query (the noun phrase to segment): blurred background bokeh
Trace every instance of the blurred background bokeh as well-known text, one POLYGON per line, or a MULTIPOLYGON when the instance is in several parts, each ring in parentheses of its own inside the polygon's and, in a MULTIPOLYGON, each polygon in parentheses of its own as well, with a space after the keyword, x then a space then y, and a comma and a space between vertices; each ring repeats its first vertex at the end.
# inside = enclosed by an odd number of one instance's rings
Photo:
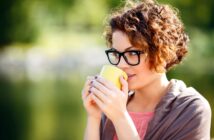
MULTIPOLYGON (((82 140, 86 121, 86 114, 82 105, 81 96, 81 90, 87 75, 94 75, 98 73, 101 65, 108 63, 104 53, 105 47, 105 41, 102 35, 104 25, 107 14, 122 4, 122 0, 1 0, 0 3, 0 140, 82 140)), ((190 86, 195 87, 210 103, 213 111, 214 109, 214 19, 214 0, 160 0, 160 2, 169 3, 178 8, 180 11, 181 18, 185 24, 186 30, 190 36, 191 41, 190 43, 189 54, 181 65, 171 70, 168 74, 169 78, 175 78, 183 80, 190 86)), ((214 138, 214 119, 212 122, 211 134, 214 138)))

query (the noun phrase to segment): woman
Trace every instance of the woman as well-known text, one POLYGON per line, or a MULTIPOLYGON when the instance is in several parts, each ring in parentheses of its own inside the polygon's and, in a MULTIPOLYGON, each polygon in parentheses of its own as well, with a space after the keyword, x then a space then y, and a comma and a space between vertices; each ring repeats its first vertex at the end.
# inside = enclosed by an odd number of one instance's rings
POLYGON ((180 63, 187 52, 188 37, 184 31, 183 25, 178 16, 176 11, 168 5, 163 5, 153 1, 145 1, 126 5, 123 9, 111 15, 105 34, 109 48, 106 52, 109 62, 126 72, 128 76, 127 81, 120 77, 122 88, 121 90, 117 89, 113 84, 99 76, 95 76, 89 77, 82 92, 83 103, 88 115, 87 120, 87 125, 85 133, 85 140, 141 140, 210 140, 211 111, 210 106, 206 99, 199 94, 195 89, 187 87, 182 81, 173 79, 169 81, 166 76, 166 72, 175 65, 180 63), (127 91, 133 91, 133 94, 131 94, 127 91))

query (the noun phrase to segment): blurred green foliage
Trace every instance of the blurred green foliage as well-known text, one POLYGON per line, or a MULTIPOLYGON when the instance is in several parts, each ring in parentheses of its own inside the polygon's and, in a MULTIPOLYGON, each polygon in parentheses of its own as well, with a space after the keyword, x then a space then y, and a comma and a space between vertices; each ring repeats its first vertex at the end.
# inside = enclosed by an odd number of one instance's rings
POLYGON ((1 30, 0 39, 0 46, 4 46, 10 44, 14 42, 33 42, 37 35, 37 29, 33 22, 31 21, 30 16, 28 11, 30 10, 30 6, 27 6, 24 0, 1 0, 0 3, 0 18, 1 16, 0 23, 0 32, 1 30))
MULTIPOLYGON (((74 57, 70 62, 66 52, 61 50, 67 47, 74 49, 80 48, 90 55, 89 50, 96 47, 104 47, 104 40, 100 37, 103 29, 103 24, 108 13, 122 5, 124 1, 120 0, 47 0, 43 1, 37 0, 0 0, 0 32, 0 47, 4 47, 0 53, 0 115, 0 139, 5 140, 78 140, 83 139, 83 135, 86 119, 86 115, 82 105, 81 96, 81 90, 87 75, 92 75, 97 73, 100 67, 88 67, 87 71, 80 67, 68 74, 63 68, 76 67, 79 65, 88 65, 81 61, 85 56, 87 60, 94 60, 93 56, 89 57, 83 54, 72 53, 74 57), (52 58, 54 63, 59 63, 62 65, 55 65, 48 61, 56 68, 54 70, 47 68, 47 73, 44 74, 42 80, 33 80, 29 77, 33 76, 37 77, 36 73, 29 76, 29 69, 23 66, 29 63, 29 58, 33 57, 32 62, 40 62, 44 56, 41 55, 45 50, 38 51, 35 46, 40 46, 48 49, 49 56, 45 56, 52 58), (15 75, 9 76, 2 72, 2 65, 9 66, 3 62, 7 58, 9 62, 14 61, 13 66, 20 69, 15 69, 11 68, 5 71, 11 72, 15 71, 15 75), (31 43, 26 50, 15 51, 6 58, 4 53, 16 47, 17 43, 21 43, 21 47, 25 48, 26 43, 31 43), (53 79, 48 78, 49 73, 56 73, 53 79), (22 59, 27 59, 22 65, 22 59), (63 63, 56 58, 57 56, 61 59, 63 63), (78 58, 76 62, 74 58, 78 58), (22 70, 22 73, 17 72, 22 70), (75 56, 81 56, 81 58, 75 56), (65 56, 65 58, 60 57, 65 56)), ((178 8, 182 19, 190 36, 190 43, 189 54, 181 65, 171 70, 168 74, 169 78, 175 78, 184 80, 190 86, 194 87, 208 99, 213 111, 214 107, 213 83, 214 83, 214 18, 214 1, 210 0, 175 0, 171 1, 165 0, 160 0, 160 2, 169 3, 178 8)), ((214 137, 214 119, 212 122, 211 136, 214 137)), ((37 69, 46 68, 46 63, 37 69)), ((94 63, 90 61, 87 63, 94 63)))
MULTIPOLYGON (((48 26, 55 25, 60 28, 68 28, 88 30, 95 29, 102 29, 102 24, 103 20, 108 12, 113 8, 117 8, 118 6, 122 5, 123 1, 119 0, 118 1, 112 0, 102 0, 104 1, 96 0, 91 1, 85 0, 47 0, 43 1, 33 0, 30 1, 26 0, 1 0, 0 3, 0 28, 1 32, 0 37, 0 46, 4 46, 16 42, 22 42, 26 43, 35 41, 41 33, 42 28, 46 28, 48 26)), ((160 0, 160 2, 169 3, 176 7, 180 10, 181 16, 186 26, 193 27, 193 26, 208 31, 214 27, 214 9, 212 8, 214 5, 214 1, 210 0, 206 0, 202 1, 198 0, 176 0, 172 1, 164 0, 160 0)))

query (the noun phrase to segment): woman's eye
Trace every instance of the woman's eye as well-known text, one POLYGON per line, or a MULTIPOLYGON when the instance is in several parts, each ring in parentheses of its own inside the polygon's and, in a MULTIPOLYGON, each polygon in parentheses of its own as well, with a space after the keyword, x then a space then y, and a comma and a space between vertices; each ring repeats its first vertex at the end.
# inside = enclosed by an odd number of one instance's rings
POLYGON ((130 56, 137 55, 137 53, 135 52, 130 51, 129 54, 130 56))
POLYGON ((114 52, 111 54, 115 57, 119 57, 119 54, 115 52, 114 52))

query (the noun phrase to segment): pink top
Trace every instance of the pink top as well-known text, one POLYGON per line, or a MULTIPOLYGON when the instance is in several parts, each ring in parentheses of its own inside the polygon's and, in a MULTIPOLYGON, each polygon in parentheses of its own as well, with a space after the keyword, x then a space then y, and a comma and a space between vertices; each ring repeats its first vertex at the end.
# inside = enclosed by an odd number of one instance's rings
MULTIPOLYGON (((147 127, 149 122, 152 118, 154 114, 153 112, 142 113, 140 112, 129 112, 129 114, 131 117, 134 123, 139 135, 141 139, 142 140, 143 140, 146 133, 147 127)), ((115 133, 113 140, 118 140, 117 136, 115 133)))

